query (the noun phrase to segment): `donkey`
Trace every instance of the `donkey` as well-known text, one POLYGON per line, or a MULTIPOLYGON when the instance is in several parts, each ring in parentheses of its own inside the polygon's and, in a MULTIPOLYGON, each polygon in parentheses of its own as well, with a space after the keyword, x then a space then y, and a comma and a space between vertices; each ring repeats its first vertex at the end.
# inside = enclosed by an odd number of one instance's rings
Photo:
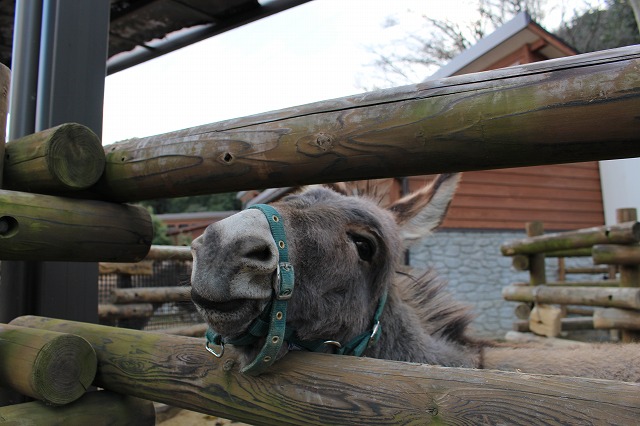
POLYGON ((234 344, 240 351, 242 372, 260 374, 290 350, 311 350, 454 367, 486 368, 545 374, 558 374, 639 382, 640 378, 640 345, 602 345, 589 349, 573 348, 541 352, 528 347, 501 347, 469 337, 468 328, 473 317, 469 308, 453 299, 446 291, 444 282, 432 272, 417 272, 400 266, 404 249, 427 236, 442 223, 460 180, 460 174, 441 174, 432 183, 384 208, 366 196, 352 196, 347 185, 313 186, 273 204, 245 210, 208 227, 203 235, 193 241, 192 301, 209 325, 207 350, 221 357, 225 344, 234 344))

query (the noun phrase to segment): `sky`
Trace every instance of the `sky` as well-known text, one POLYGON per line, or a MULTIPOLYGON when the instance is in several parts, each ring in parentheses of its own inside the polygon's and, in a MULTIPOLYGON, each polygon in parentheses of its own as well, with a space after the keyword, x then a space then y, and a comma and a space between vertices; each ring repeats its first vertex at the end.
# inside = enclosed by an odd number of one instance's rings
MULTIPOLYGON (((360 93, 372 70, 369 65, 374 57, 367 48, 400 36, 420 24, 420 13, 436 19, 467 20, 477 2, 469 0, 316 0, 219 35, 107 77, 105 89, 103 144, 110 144, 120 140, 154 135, 204 124, 360 93), (384 26, 389 17, 394 17, 402 25, 384 26)), ((547 0, 549 13, 542 25, 550 31, 559 26, 561 11, 585 6, 584 0, 547 0)))

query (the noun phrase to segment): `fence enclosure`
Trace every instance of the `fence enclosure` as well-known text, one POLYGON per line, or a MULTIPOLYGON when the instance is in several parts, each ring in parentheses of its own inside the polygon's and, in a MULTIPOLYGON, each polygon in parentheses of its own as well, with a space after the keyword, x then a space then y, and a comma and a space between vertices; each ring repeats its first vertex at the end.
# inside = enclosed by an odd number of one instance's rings
MULTIPOLYGON (((150 250, 150 218, 137 208, 117 203, 170 196, 181 196, 246 189, 382 177, 631 157, 640 156, 640 89, 640 45, 624 48, 435 81, 323 102, 105 146, 105 170, 100 180, 89 188, 73 192, 74 198, 50 195, 46 185, 25 192, 0 191, 5 212, 0 219, 0 254, 2 259, 138 261, 150 250)), ((19 317, 12 324, 80 336, 91 344, 98 360, 94 384, 111 391, 259 424, 388 424, 392 422, 493 423, 528 424, 532 417, 548 423, 633 423, 640 415, 639 384, 589 379, 435 367, 388 361, 313 354, 291 354, 271 372, 256 378, 243 376, 235 369, 233 357, 218 361, 207 354, 200 339, 33 317, 19 317)), ((116 396, 117 405, 124 409, 139 400, 116 396)), ((537 270, 542 259, 529 256, 531 271, 537 270)), ((34 418, 40 409, 25 409, 34 418)))

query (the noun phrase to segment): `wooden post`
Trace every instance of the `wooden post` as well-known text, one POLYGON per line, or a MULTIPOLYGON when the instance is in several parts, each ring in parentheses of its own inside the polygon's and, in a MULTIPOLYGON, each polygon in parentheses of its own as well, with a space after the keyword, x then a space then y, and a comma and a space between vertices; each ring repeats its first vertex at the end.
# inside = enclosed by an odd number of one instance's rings
POLYGON ((537 422, 564 424, 595 423, 633 424, 640 416, 640 384, 562 376, 558 377, 511 372, 440 367, 376 359, 313 353, 292 352, 274 365, 272 371, 257 377, 246 376, 239 372, 233 347, 228 345, 223 359, 216 359, 204 349, 204 340, 37 317, 19 317, 14 323, 26 326, 71 332, 83 336, 93 344, 99 360, 96 384, 108 390, 256 425, 301 425, 467 424, 488 423, 521 424, 531 420, 533 414, 537 422))
POLYGON ((153 235, 153 230, 150 215, 145 208, 137 206, 67 198, 0 190, 0 260, 47 260, 132 262, 139 261, 145 257, 149 249, 153 235))
MULTIPOLYGON (((627 287, 640 288, 640 265, 636 264, 623 264, 619 266, 620 282, 620 288, 627 287)), ((637 212, 635 208, 626 208, 624 209, 618 209, 616 212, 617 222, 620 223, 632 221, 637 221, 637 212)), ((629 342, 640 341, 640 330, 629 330, 623 329, 621 332, 621 341, 627 343, 629 342)))
POLYGON ((637 72, 640 61, 640 45, 621 48, 439 80, 316 103, 177 131, 161 135, 123 141, 106 147, 107 163, 98 191, 109 200, 126 201, 349 180, 584 161, 640 156, 640 129, 635 113, 640 107, 637 72), (602 125, 602 117, 607 117, 607 126, 602 125))
MULTIPOLYGON (((530 285, 537 285, 544 284, 546 280, 545 257, 544 253, 529 254, 529 263, 530 285)), ((544 234, 544 228, 541 222, 533 221, 535 222, 527 222, 525 226, 527 235, 530 238, 540 236, 544 234)))
POLYGON ((107 391, 89 392, 73 403, 60 407, 54 407, 38 402, 32 402, 0 407, 0 426, 53 425, 57 426, 74 425, 89 425, 94 426, 107 425, 130 426, 155 426, 155 410, 152 402, 107 391))
POLYGON ((23 395, 31 397, 52 405, 63 405, 78 399, 92 383, 96 373, 97 361, 95 352, 86 340, 78 336, 50 331, 0 324, 0 382, 3 387, 8 387, 23 395))
POLYGON ((4 189, 40 193, 59 193, 87 189, 96 183, 102 174, 105 163, 105 154, 99 137, 87 127, 74 123, 68 123, 26 136, 6 144, 4 162, 4 189))

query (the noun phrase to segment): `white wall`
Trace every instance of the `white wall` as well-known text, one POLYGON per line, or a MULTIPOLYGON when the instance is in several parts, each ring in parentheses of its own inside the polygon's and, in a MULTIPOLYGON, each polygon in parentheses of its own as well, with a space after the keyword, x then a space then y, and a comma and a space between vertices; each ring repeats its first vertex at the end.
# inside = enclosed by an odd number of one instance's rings
POLYGON ((616 223, 616 209, 623 208, 637 208, 640 212, 640 158, 602 161, 599 163, 605 215, 605 223, 608 225, 616 223))

